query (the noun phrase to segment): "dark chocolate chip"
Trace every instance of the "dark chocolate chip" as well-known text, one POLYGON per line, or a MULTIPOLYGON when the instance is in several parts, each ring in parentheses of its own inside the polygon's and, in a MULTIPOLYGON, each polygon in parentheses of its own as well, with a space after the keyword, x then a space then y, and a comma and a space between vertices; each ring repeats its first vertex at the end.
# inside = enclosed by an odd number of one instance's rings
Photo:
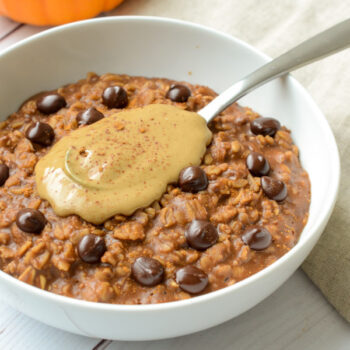
POLYGON ((9 167, 5 164, 0 164, 0 186, 1 186, 5 183, 9 176, 9 167))
POLYGON ((246 164, 248 169, 253 176, 259 176, 257 177, 263 176, 268 174, 270 170, 270 166, 268 161, 264 158, 264 156, 259 153, 255 152, 251 152, 247 157, 246 160, 246 164))
POLYGON ((210 247, 216 243, 218 239, 218 234, 217 230, 213 224, 208 221, 204 220, 193 220, 188 226, 185 235, 188 244, 193 248, 199 250, 204 250, 210 247))
POLYGON ((250 122, 251 131, 256 135, 260 134, 265 136, 268 135, 272 137, 273 137, 280 128, 281 126, 278 120, 277 120, 273 118, 260 117, 250 122))
POLYGON ((53 141, 55 136, 54 131, 50 125, 45 123, 40 122, 36 122, 36 123, 31 124, 26 131, 26 136, 31 142, 39 144, 43 146, 47 146, 51 145, 53 141))
POLYGON ((190 265, 180 269, 176 273, 176 281, 179 285, 184 291, 192 294, 196 294, 201 292, 207 287, 208 283, 208 277, 203 271, 198 268, 190 265))
POLYGON ((161 263, 157 260, 152 258, 146 257, 140 257, 135 260, 132 266, 132 277, 140 284, 144 286, 154 286, 162 282, 164 275, 164 269, 161 263))
POLYGON ((103 92, 102 96, 103 104, 107 106, 109 108, 125 108, 128 104, 128 97, 126 92, 125 89, 120 86, 113 86, 111 87, 107 87, 103 92))
POLYGON ((89 234, 82 237, 79 242, 77 248, 78 254, 83 261, 91 264, 100 262, 101 257, 102 257, 106 250, 106 246, 104 238, 93 234, 89 234))
POLYGON ((192 166, 185 168, 180 172, 178 184, 182 191, 195 193, 206 189, 208 185, 208 179, 206 174, 200 167, 196 166, 192 166))
POLYGON ((36 103, 37 107, 37 108, 40 112, 48 115, 54 113, 55 113, 67 105, 65 99, 60 95, 56 93, 45 95, 44 96, 38 99, 36 103))
POLYGON ((191 95, 191 91, 188 87, 184 85, 177 84, 171 86, 166 95, 166 98, 168 98, 174 102, 186 102, 191 95))
POLYGON ((257 227, 253 226, 246 229, 242 236, 242 239, 245 244, 249 245, 250 248, 258 251, 263 250, 270 246, 272 242, 272 238, 270 232, 266 229, 262 227, 257 227))
POLYGON ((94 123, 104 118, 104 115, 96 109, 93 107, 91 107, 77 114, 77 120, 79 125, 89 125, 94 123))
POLYGON ((263 176, 261 179, 261 184, 263 191, 267 197, 271 199, 279 202, 284 200, 287 196, 287 188, 284 182, 281 181, 267 176, 263 176))
POLYGON ((45 217, 40 211, 35 209, 27 208, 28 209, 23 209, 18 212, 16 216, 16 223, 19 228, 23 231, 29 233, 31 233, 40 234, 44 228, 47 222, 46 218, 45 217))

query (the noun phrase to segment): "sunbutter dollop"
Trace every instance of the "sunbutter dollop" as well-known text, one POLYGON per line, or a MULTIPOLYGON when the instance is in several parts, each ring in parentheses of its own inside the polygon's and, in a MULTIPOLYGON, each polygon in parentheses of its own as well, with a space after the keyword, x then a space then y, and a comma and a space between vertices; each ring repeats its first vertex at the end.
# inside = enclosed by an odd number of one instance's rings
POLYGON ((139 208, 145 207, 161 197, 169 183, 176 182, 182 168, 192 165, 199 165, 212 136, 203 118, 196 113, 185 111, 170 105, 153 104, 142 108, 126 110, 74 131, 57 142, 52 148, 37 164, 35 170, 37 187, 40 196, 49 201, 55 212, 61 216, 76 214, 91 223, 100 224, 112 216, 118 214, 130 215, 139 208))

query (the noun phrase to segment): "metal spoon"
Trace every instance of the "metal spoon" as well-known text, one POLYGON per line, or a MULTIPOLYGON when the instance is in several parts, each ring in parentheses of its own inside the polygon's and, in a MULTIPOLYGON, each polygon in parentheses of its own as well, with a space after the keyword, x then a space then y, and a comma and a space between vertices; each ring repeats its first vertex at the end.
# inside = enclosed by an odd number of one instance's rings
POLYGON ((218 114, 230 105, 251 91, 260 86, 277 77, 313 62, 347 48, 350 46, 350 18, 309 39, 275 59, 259 68, 233 85, 223 92, 205 107, 198 112, 208 123, 218 114))

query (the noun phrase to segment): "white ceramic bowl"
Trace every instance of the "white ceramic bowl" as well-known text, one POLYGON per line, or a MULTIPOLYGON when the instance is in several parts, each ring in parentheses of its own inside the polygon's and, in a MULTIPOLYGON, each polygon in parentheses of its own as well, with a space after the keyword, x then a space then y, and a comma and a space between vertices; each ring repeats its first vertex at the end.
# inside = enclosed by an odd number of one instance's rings
MULTIPOLYGON (((292 77, 276 80, 250 94, 239 103, 250 106, 263 115, 275 117, 291 129, 294 140, 301 150, 301 160, 310 177, 312 186, 312 197, 309 220, 297 245, 289 252, 266 269, 234 285, 209 294, 182 301, 153 305, 131 306, 103 304, 81 301, 53 294, 23 283, 0 271, 0 285, 2 298, 22 312, 49 325, 82 335, 123 340, 146 340, 173 337, 191 333, 219 324, 242 313, 255 305, 272 293, 298 268, 315 244, 328 220, 335 202, 338 187, 340 170, 338 152, 334 138, 325 118, 308 94, 292 77)), ((166 77, 210 86, 219 92, 246 74, 269 60, 266 56, 244 43, 225 34, 194 24, 176 20, 146 17, 116 17, 90 20, 71 24, 49 30, 25 40, 0 54, 0 115, 2 119, 17 109, 21 102, 36 92, 56 88, 84 77, 89 70, 99 73, 111 72, 152 77, 166 77)))

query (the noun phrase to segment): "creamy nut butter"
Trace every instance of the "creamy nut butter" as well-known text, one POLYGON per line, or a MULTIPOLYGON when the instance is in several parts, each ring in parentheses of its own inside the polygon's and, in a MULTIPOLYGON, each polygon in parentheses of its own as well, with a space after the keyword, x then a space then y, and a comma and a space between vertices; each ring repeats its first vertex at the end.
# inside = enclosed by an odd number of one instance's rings
POLYGON ((194 112, 185 111, 170 105, 154 104, 142 108, 126 110, 74 131, 57 142, 49 152, 37 164, 35 169, 38 192, 41 197, 48 200, 56 213, 61 216, 75 214, 92 223, 99 224, 115 214, 131 215, 136 209, 147 206, 159 198, 165 192, 167 184, 176 182, 182 168, 192 165, 199 165, 211 138, 211 133, 202 117, 194 112))

